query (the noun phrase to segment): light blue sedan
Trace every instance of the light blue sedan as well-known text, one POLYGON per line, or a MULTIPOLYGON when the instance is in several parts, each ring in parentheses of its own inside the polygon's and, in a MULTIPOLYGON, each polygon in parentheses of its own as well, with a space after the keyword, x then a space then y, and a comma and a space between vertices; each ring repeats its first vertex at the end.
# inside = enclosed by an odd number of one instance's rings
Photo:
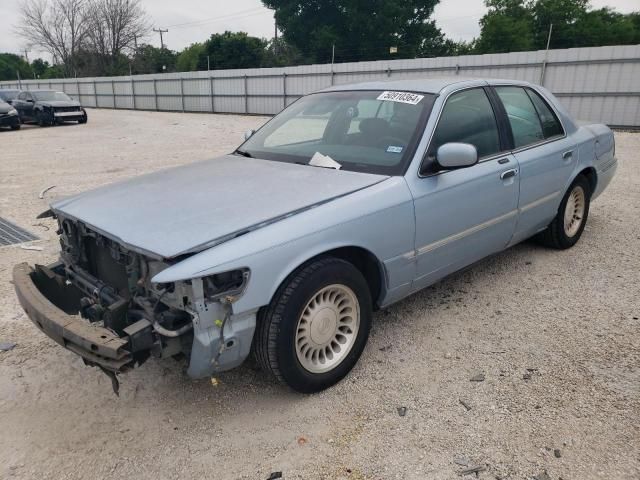
POLYGON ((119 374, 154 357, 186 357, 189 377, 202 378, 240 365, 252 351, 265 372, 299 392, 315 392, 333 385, 349 373, 365 348, 375 309, 386 307, 485 257, 534 236, 550 248, 572 248, 584 231, 591 201, 601 194, 617 171, 613 133, 604 125, 578 126, 548 90, 525 82, 498 80, 465 80, 456 78, 396 81, 339 86, 301 98, 255 132, 247 132, 245 143, 230 155, 140 177, 58 201, 47 214, 58 218, 62 248, 60 261, 47 267, 18 264, 13 272, 17 294, 27 314, 43 332, 110 376, 117 392, 119 374))

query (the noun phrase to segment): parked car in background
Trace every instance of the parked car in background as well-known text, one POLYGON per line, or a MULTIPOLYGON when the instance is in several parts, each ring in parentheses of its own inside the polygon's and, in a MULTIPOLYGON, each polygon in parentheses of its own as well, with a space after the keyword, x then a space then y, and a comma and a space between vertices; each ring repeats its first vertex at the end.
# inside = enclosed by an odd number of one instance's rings
POLYGON ((14 107, 18 110, 22 123, 34 122, 41 126, 50 126, 70 121, 75 121, 81 124, 87 123, 87 114, 79 102, 72 99, 65 93, 51 90, 36 90, 32 91, 21 91, 13 102, 14 107))
POLYGON ((13 100, 17 97, 20 92, 20 90, 10 89, 0 89, 0 100, 1 100, 9 104, 12 104, 13 100))
POLYGON ((253 349, 263 370, 300 392, 315 392, 333 385, 350 372, 366 346, 374 310, 390 305, 452 273, 535 235, 553 249, 568 249, 578 242, 586 225, 591 201, 601 194, 613 177, 617 167, 613 132, 603 124, 577 126, 553 95, 541 87, 517 81, 453 79, 393 81, 339 86, 300 98, 254 133, 233 154, 147 175, 56 201, 45 215, 57 217, 62 248, 60 261, 48 266, 17 265, 12 275, 19 300, 32 321, 51 338, 108 374, 117 390, 117 376, 152 357, 188 357, 188 376, 201 378, 239 366, 253 349))
POLYGON ((20 129, 20 121, 17 110, 11 105, 7 103, 0 99, 0 127, 9 127, 13 130, 17 130, 20 129))

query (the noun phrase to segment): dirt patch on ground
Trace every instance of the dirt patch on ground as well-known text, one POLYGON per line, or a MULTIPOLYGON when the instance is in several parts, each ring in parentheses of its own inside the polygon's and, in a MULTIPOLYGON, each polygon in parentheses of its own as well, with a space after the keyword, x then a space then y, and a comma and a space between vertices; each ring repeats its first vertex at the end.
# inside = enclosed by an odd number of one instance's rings
POLYGON ((594 203, 582 241, 571 251, 554 252, 526 242, 376 314, 371 339, 357 368, 338 386, 315 396, 296 395, 264 378, 251 362, 220 377, 217 388, 208 381, 189 381, 179 363, 151 361, 122 378, 121 397, 113 396, 108 378, 38 332, 21 310, 10 283, 11 266, 22 261, 45 263, 55 260, 58 248, 54 222, 34 219, 53 199, 131 176, 226 153, 239 143, 244 131, 264 123, 265 117, 252 117, 93 110, 88 125, 0 132, 3 151, 0 161, 0 215, 39 235, 42 252, 0 247, 0 340, 17 342, 15 349, 0 353, 0 477, 25 479, 166 478, 267 479, 271 472, 282 471, 285 479, 451 479, 467 468, 483 466, 478 478, 528 479, 547 471, 550 479, 640 479, 640 191, 640 134, 617 133, 618 175, 606 193, 594 203), (37 193, 51 185, 57 185, 40 201, 37 193), (485 381, 469 381, 481 372, 485 381), (400 417, 398 407, 407 407, 400 417))

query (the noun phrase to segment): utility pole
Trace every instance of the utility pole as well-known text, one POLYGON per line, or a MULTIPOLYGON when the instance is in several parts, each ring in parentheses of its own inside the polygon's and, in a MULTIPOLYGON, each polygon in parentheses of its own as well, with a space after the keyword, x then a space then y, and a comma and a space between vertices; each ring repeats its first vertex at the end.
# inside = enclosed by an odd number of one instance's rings
POLYGON ((335 60, 335 42, 332 46, 332 58, 331 62, 332 66, 332 70, 333 72, 333 67, 335 60))
POLYGON ((553 24, 551 23, 550 25, 546 47, 546 48, 547 53, 550 47, 550 43, 552 35, 553 28, 553 24))
POLYGON ((164 49, 163 34, 164 33, 168 33, 168 29, 160 29, 162 28, 156 29, 154 27, 153 31, 157 33, 159 33, 161 41, 161 49, 164 49))
POLYGON ((542 86, 544 86, 544 81, 546 72, 546 68, 548 59, 548 51, 549 51, 552 34, 553 29, 553 25, 551 22, 550 26, 548 36, 544 59, 542 63, 542 67, 541 72, 539 83, 542 86))
POLYGON ((274 23, 275 27, 274 40, 274 54, 277 58, 278 50, 278 33, 277 22, 275 19, 275 12, 274 15, 274 23))

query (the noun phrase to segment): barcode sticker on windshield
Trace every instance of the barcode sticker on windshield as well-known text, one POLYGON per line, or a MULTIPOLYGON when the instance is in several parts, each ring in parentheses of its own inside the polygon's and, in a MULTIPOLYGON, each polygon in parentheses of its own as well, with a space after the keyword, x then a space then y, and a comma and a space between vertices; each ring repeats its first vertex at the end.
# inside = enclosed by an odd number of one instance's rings
POLYGON ((413 105, 417 105, 425 96, 407 92, 385 91, 376 100, 389 101, 409 104, 413 105))

